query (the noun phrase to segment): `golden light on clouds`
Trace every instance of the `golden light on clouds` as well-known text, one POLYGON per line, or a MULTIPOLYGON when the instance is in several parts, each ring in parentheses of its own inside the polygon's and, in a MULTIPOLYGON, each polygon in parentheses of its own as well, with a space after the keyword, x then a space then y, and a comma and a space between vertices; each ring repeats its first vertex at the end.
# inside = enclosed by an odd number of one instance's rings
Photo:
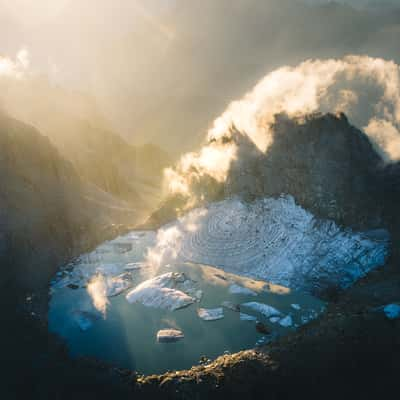
POLYGON ((10 14, 22 24, 31 25, 39 24, 57 15, 71 0, 0 0, 0 5, 6 8, 10 14))

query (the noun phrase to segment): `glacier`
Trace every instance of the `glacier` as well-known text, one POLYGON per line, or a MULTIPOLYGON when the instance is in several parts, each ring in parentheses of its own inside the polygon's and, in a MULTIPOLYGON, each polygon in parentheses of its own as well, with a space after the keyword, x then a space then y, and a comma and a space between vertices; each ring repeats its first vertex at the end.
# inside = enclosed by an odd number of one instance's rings
POLYGON ((264 280, 296 290, 316 294, 331 288, 346 289, 373 269, 384 264, 389 252, 389 233, 382 229, 359 232, 338 226, 334 221, 318 219, 297 204, 292 196, 282 196, 278 198, 264 198, 251 203, 246 203, 237 198, 232 198, 204 206, 191 211, 159 230, 157 236, 162 238, 150 250, 150 254, 157 255, 157 260, 162 264, 177 262, 189 262, 215 266, 229 272, 248 277, 264 280))

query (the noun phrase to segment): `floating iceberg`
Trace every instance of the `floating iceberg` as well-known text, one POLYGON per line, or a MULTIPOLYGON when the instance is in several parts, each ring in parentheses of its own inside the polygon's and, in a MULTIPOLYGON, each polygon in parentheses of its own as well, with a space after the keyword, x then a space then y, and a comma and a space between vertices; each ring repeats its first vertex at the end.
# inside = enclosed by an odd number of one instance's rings
POLYGON ((291 304, 291 307, 296 310, 300 310, 301 308, 302 307, 298 304, 291 304))
POLYGON ((223 309, 221 306, 220 308, 208 309, 203 308, 199 308, 197 311, 199 317, 204 320, 209 321, 218 320, 223 318, 224 316, 223 309))
POLYGON ((246 302, 248 303, 243 303, 242 306, 249 308, 264 315, 267 318, 274 316, 281 316, 282 314, 280 311, 273 307, 265 304, 264 303, 254 302, 246 302))
POLYGON ((143 305, 155 308, 161 308, 173 311, 187 306, 195 302, 196 299, 179 289, 179 286, 186 281, 184 274, 170 272, 145 281, 143 282, 127 293, 126 298, 129 303, 142 303, 143 305))
POLYGON ((120 294, 126 290, 132 287, 132 278, 130 274, 131 273, 125 273, 118 276, 109 278, 106 279, 107 291, 107 296, 110 297, 116 296, 120 294))
POLYGON ((184 335, 182 331, 175 329, 164 329, 157 332, 157 341, 160 343, 169 343, 178 341, 184 338, 184 335))

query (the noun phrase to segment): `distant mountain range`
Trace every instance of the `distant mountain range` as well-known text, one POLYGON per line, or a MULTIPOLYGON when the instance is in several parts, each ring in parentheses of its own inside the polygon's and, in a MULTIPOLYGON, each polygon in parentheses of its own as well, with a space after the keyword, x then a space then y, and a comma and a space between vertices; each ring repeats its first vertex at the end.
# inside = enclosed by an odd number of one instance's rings
POLYGON ((113 132, 109 122, 105 119, 92 98, 79 92, 69 91, 50 83, 47 78, 35 76, 30 76, 23 80, 8 80, 0 81, 1 94, 0 103, 5 111, 17 119, 34 126, 44 135, 48 137, 53 145, 58 149, 62 157, 71 162, 80 177, 115 197, 128 202, 130 206, 138 210, 148 210, 155 206, 160 200, 163 169, 172 162, 167 154, 160 148, 154 145, 133 146, 127 142, 119 135, 113 132))

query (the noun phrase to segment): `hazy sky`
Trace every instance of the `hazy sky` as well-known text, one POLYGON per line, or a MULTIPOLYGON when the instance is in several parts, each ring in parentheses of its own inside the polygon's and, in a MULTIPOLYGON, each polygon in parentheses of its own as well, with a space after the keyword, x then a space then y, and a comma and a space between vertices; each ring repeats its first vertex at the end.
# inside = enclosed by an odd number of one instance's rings
MULTIPOLYGON (((330 1, 310 0, 311 6, 297 0, 122 0, 0 0, 0 54, 13 58, 21 48, 26 48, 30 57, 30 67, 66 87, 86 92, 94 98, 115 129, 133 140, 158 142, 173 152, 193 147, 193 138, 202 138, 210 122, 223 111, 231 100, 239 97, 272 69, 288 64, 292 65, 309 58, 341 57, 347 54, 366 54, 400 61, 400 11, 385 12, 388 8, 380 1, 375 1, 379 6, 374 11, 362 9, 353 10, 346 6, 323 6, 330 1)), ((345 0, 352 4, 370 3, 366 0, 345 0)))

